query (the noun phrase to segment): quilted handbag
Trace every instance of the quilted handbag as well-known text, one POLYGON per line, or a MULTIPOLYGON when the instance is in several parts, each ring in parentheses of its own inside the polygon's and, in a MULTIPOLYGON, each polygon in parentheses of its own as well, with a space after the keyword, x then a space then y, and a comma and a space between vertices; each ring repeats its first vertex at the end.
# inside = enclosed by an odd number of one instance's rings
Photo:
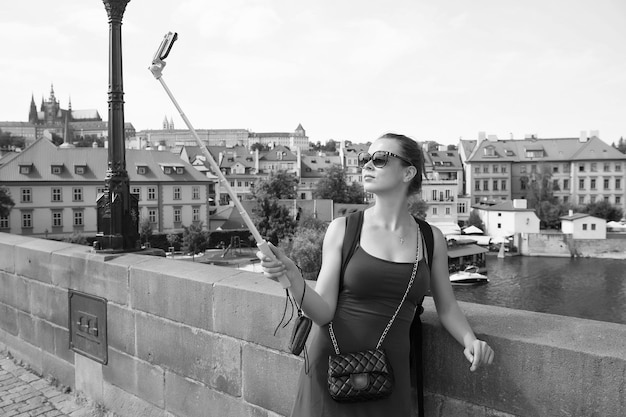
POLYGON ((381 347, 382 343, 408 295, 415 278, 420 254, 420 245, 418 245, 416 258, 408 285, 400 303, 383 332, 377 344, 375 349, 345 353, 341 353, 333 329, 332 322, 329 323, 329 333, 336 353, 329 356, 329 362, 327 382, 329 394, 337 402, 353 402, 375 400, 387 397, 393 392, 394 378, 392 369, 385 352, 381 347))
POLYGON ((329 356, 328 383, 329 393, 333 399, 339 402, 353 402, 379 399, 389 396, 393 390, 394 382, 393 372, 384 350, 380 349, 362 351, 329 356))

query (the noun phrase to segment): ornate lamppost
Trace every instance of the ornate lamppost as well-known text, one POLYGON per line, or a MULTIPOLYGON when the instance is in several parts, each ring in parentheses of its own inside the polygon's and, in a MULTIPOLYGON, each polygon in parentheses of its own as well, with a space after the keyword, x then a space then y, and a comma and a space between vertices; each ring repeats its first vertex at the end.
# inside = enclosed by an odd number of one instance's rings
POLYGON ((121 26, 123 16, 127 3, 131 0, 103 0, 109 19, 109 80, 108 103, 108 167, 105 178, 105 192, 97 197, 97 249, 104 251, 126 251, 139 249, 138 216, 138 197, 130 193, 129 177, 126 170, 125 149, 122 59, 121 26))

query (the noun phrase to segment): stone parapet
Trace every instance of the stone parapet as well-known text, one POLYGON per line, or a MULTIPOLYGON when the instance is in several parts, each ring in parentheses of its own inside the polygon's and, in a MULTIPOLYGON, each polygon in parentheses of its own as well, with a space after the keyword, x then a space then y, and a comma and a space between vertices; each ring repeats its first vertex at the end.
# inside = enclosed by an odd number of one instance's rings
MULTIPOLYGON (((88 247, 0 233, 0 349, 6 349, 44 376, 52 376, 65 385, 71 386, 120 415, 147 416, 243 416, 276 417, 289 414, 303 360, 286 352, 292 324, 273 333, 285 309, 285 293, 279 286, 256 273, 135 254, 107 255, 93 254, 88 247), (108 359, 106 366, 69 349, 68 294, 72 289, 107 299, 108 359)), ((615 324, 467 303, 460 303, 475 331, 495 348, 496 360, 492 366, 471 374, 462 349, 439 324, 433 301, 427 297, 423 316, 427 415, 448 416, 626 416, 626 326, 615 324)))

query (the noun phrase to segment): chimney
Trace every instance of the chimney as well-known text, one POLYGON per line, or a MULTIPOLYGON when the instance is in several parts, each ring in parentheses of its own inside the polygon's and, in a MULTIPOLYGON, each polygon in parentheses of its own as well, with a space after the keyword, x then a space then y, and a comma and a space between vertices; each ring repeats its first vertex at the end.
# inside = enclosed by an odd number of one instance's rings
POLYGON ((570 217, 573 216, 573 210, 570 209, 568 212, 568 214, 570 217))
POLYGON ((513 202, 513 207, 516 209, 527 209, 527 200, 523 199, 514 199, 513 202))
POLYGON ((590 132, 589 137, 591 138, 596 137, 594 138, 599 138, 599 130, 590 130, 590 132))
POLYGON ((482 131, 479 131, 478 134, 478 142, 480 142, 486 139, 486 132, 482 131))
POLYGON ((587 142, 588 137, 587 135, 587 131, 582 131, 580 132, 579 141, 582 143, 587 142))

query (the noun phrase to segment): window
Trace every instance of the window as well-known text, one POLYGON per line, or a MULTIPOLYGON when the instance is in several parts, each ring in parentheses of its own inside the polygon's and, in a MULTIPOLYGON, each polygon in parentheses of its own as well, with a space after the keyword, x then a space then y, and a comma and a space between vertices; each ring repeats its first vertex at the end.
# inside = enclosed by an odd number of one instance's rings
POLYGON ((489 180, 483 180, 483 187, 484 191, 488 191, 489 189, 488 184, 489 186, 489 180))
POLYGON ((233 187, 235 186, 235 181, 230 181, 230 186, 233 187))
POLYGON ((483 168, 483 173, 489 173, 489 167, 488 165, 484 165, 483 168))
POLYGON ((536 164, 532 164, 531 167, 531 171, 532 173, 536 173, 537 171, 537 166, 536 164))
POLYGON ((553 180, 552 188, 555 190, 559 190, 559 180, 553 180))
POLYGON ((176 200, 180 200, 181 198, 181 188, 177 186, 173 188, 173 199, 176 200))
POLYGON ((76 227, 80 227, 84 226, 83 210, 74 210, 73 215, 73 225, 76 227))
POLYGON ((139 202, 141 199, 141 187, 132 187, 131 190, 131 194, 137 195, 136 196, 139 202))
POLYGON ((603 179, 603 186, 604 190, 608 190, 610 187, 609 180, 610 179, 607 178, 603 179))
POLYGON ((582 226, 582 230, 587 230, 587 224, 583 224, 582 226))
POLYGON ((585 200, 585 197, 583 196, 579 196, 579 204, 582 204, 580 205, 584 204, 585 200))
POLYGON ((105 188, 101 187, 97 187, 96 190, 96 194, 104 194, 106 190, 105 188))
POLYGON ((520 174, 523 174, 527 173, 527 166, 525 165, 520 165, 520 174))
POLYGON ((620 190, 621 188, 621 180, 620 178, 616 178, 615 181, 615 188, 616 190, 620 190))
POLYGON ((244 187, 247 188, 251 187, 250 186, 250 182, 249 181, 245 181, 244 183, 244 187))
POLYGON ((597 163, 594 162, 590 164, 590 171, 593 172, 597 172, 597 163))
POLYGON ((558 165, 554 165, 552 168, 552 172, 554 173, 558 173, 559 171, 559 167, 558 165))
POLYGON ((492 168, 492 172, 494 173, 498 173, 499 171, 499 165, 493 165, 492 168))
POLYGON ((475 182, 475 188, 474 188, 476 191, 480 191, 480 182, 481 181, 477 180, 475 182))
POLYGON ((184 168, 182 167, 176 167, 176 174, 180 174, 179 175, 184 173, 184 168))
POLYGON ((571 164, 564 163, 563 166, 563 172, 565 173, 569 173, 571 172, 570 165, 571 164))
POLYGON ((193 186, 192 189, 192 199, 195 200, 199 200, 200 198, 200 187, 198 186, 193 186))
POLYGON ((591 228, 592 232, 594 230, 596 230, 596 224, 591 224, 591 228))
POLYGON ((436 201, 437 199, 437 190, 432 190, 432 201, 436 201))
POLYGON ((432 213, 433 215, 437 215, 437 207, 433 207, 432 209, 432 213))
POLYGON ((51 168, 51 173, 56 175, 60 175, 61 174, 63 170, 63 166, 61 165, 52 165, 51 168))
POLYGON ((21 202, 24 203, 28 203, 32 202, 32 190, 29 188, 23 188, 19 191, 21 191, 21 202))
POLYGON ((585 171, 585 167, 584 163, 580 163, 582 164, 579 164, 578 169, 579 172, 583 172, 585 171))
POLYGON ((30 174, 32 165, 30 164, 26 165, 19 165, 19 173, 27 175, 30 174))
POLYGON ((141 175, 145 175, 147 171, 147 167, 145 166, 138 166, 137 169, 137 173, 141 175))
POLYGON ((500 223, 498 223, 497 226, 498 229, 501 229, 502 228, 502 224, 500 223))
POLYGON ((617 205, 621 204, 621 196, 615 196, 615 204, 617 205))
POLYGON ((563 203, 568 203, 569 201, 569 196, 564 196, 563 199, 563 203))
POLYGON ((150 200, 156 200, 156 188, 154 187, 148 187, 148 190, 147 195, 148 193, 147 199, 150 200))
POLYGON ((86 171, 86 167, 81 165, 75 165, 74 170, 75 174, 80 175, 84 175, 86 171))
POLYGON ((579 179, 579 189, 583 190, 585 187, 585 180, 583 179, 579 179))
POLYGON ((493 191, 498 191, 498 180, 493 180, 493 188, 492 186, 493 191))
POLYGON ((445 213, 446 215, 450 215, 451 214, 451 210, 450 207, 446 207, 445 209, 445 213))
POLYGON ((155 224, 157 223, 157 209, 148 209, 148 219, 150 223, 155 224))
POLYGON ((507 167, 506 165, 502 165, 501 168, 501 172, 503 173, 507 173, 507 167))
POLYGON ((165 174, 171 174, 172 172, 172 168, 170 167, 163 167, 163 170, 165 174))
POLYGON ((51 192, 52 194, 51 202, 61 202, 62 200, 62 189, 60 188, 52 188, 51 192))
POLYGON ((243 183, 242 185, 242 181, 237 181, 237 187, 242 187, 243 183))
POLYGON ((458 213, 466 213, 466 203, 464 202, 459 202, 457 206, 457 209, 458 213))
POLYGON ((505 180, 501 180, 501 189, 502 191, 506 191, 507 189, 507 181, 505 180))
POLYGON ((62 212, 60 211, 53 211, 52 214, 52 227, 61 227, 63 226, 62 217, 62 212))
POLYGON ((74 187, 73 190, 72 195, 73 193, 73 201, 74 201, 78 202, 83 201, 83 192, 82 188, 78 187, 74 187))
POLYGON ((480 173, 480 168, 479 166, 475 166, 474 171, 474 173, 480 173))
POLYGON ((192 207, 192 220, 193 222, 197 222, 200 221, 200 208, 198 207, 192 207))
POLYGON ((33 225, 32 218, 32 213, 30 212, 23 212, 22 215, 22 228, 32 229, 33 225))
POLYGON ((621 163, 616 163, 615 166, 615 171, 617 172, 621 172, 621 163))
POLYGON ((563 182, 563 189, 565 190, 569 190, 569 179, 564 179, 563 182))
POLYGON ((590 197, 590 201, 591 203, 595 203, 596 201, 596 195, 591 195, 590 197))
POLYGON ((594 178, 590 179, 590 188, 591 190, 595 190, 596 188, 596 180, 597 179, 594 178))
POLYGON ((603 167, 603 171, 606 172, 610 172, 610 164, 608 163, 604 163, 603 167))
POLYGON ((174 224, 175 223, 180 223, 181 221, 181 209, 179 208, 175 208, 173 212, 174 219, 173 217, 174 224))
POLYGON ((0 216, 0 229, 8 229, 9 227, 9 217, 7 216, 0 216))

